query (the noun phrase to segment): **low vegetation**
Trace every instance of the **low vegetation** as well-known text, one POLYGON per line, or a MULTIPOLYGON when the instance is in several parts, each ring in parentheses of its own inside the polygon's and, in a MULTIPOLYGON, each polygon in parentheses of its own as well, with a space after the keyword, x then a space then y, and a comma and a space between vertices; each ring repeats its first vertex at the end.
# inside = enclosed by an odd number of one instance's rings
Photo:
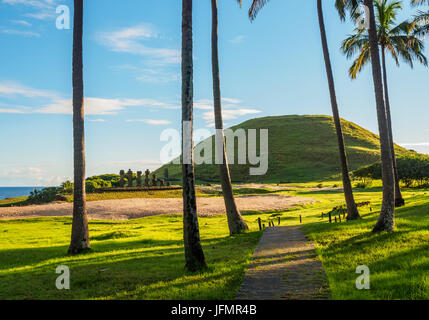
MULTIPOLYGON (((399 180, 407 187, 424 188, 429 188, 429 156, 409 156, 407 157, 401 157, 397 159, 398 175, 399 180)), ((372 179, 381 179, 381 163, 378 162, 371 165, 360 168, 353 172, 353 176, 361 180, 362 185, 370 187, 372 179)))
POLYGON ((328 278, 333 299, 429 299, 429 279, 426 271, 429 266, 429 189, 404 189, 406 206, 397 210, 396 231, 391 233, 372 234, 371 229, 379 215, 381 194, 380 181, 375 181, 375 187, 368 189, 355 189, 357 203, 371 202, 359 208, 362 219, 353 222, 329 223, 326 214, 335 207, 341 207, 344 203, 341 190, 331 188, 340 182, 325 182, 322 189, 317 187, 318 183, 294 184, 290 190, 275 191, 268 187, 248 192, 265 194, 271 192, 317 199, 315 204, 294 207, 286 211, 260 212, 248 212, 243 215, 250 228, 249 232, 229 238, 226 216, 199 217, 202 243, 209 266, 207 270, 197 273, 187 273, 184 268, 182 232, 182 217, 164 215, 126 221, 89 221, 92 252, 79 256, 70 256, 66 254, 71 228, 71 218, 52 218, 0 221, 0 254, 2 258, 0 262, 0 299, 233 299, 240 285, 245 269, 260 236, 257 220, 259 216, 266 226, 272 220, 276 226, 280 217, 281 225, 297 225, 301 216, 305 231, 310 238, 314 240, 328 278), (71 270, 71 290, 56 290, 55 285, 55 268, 60 264, 69 266, 71 270), (357 290, 354 283, 358 275, 355 271, 358 265, 367 265, 371 272, 371 290, 357 290))

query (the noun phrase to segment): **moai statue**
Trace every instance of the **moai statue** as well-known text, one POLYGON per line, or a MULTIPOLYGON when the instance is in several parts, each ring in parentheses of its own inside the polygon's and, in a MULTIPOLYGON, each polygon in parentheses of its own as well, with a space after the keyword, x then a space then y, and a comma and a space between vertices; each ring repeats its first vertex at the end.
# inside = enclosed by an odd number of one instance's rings
POLYGON ((125 179, 124 181, 125 172, 124 170, 120 170, 120 186, 123 187, 125 186, 125 179))
POLYGON ((140 187, 142 186, 142 171, 138 171, 137 174, 137 186, 140 187))
POLYGON ((153 174, 152 181, 152 186, 157 186, 157 178, 155 174, 153 174))
POLYGON ((164 179, 160 179, 160 186, 163 187, 164 185, 164 179))
POLYGON ((127 171, 128 183, 128 187, 132 187, 133 185, 133 173, 130 168, 128 172, 127 171))
POLYGON ((149 187, 149 178, 150 172, 151 171, 147 170, 145 172, 145 187, 149 187))
POLYGON ((164 171, 164 179, 167 180, 169 179, 168 170, 168 168, 165 168, 164 171))

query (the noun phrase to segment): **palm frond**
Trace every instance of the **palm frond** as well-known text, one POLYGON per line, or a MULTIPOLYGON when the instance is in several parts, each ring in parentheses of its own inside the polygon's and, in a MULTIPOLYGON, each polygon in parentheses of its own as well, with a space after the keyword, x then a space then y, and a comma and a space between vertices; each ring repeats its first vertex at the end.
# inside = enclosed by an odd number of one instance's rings
POLYGON ((362 0, 335 0, 335 7, 339 15, 341 20, 344 21, 346 17, 347 13, 353 18, 356 19, 356 14, 358 10, 359 6, 362 2, 362 0))
POLYGON ((248 13, 250 20, 253 21, 256 17, 259 11, 267 4, 269 0, 253 0, 253 1, 248 13))
MULTIPOLYGON (((379 46, 390 54, 398 67, 401 60, 408 64, 412 69, 416 60, 427 67, 428 62, 424 53, 424 43, 418 36, 427 31, 428 25, 427 21, 429 13, 420 13, 418 18, 416 17, 413 22, 404 21, 398 24, 395 23, 396 18, 402 7, 401 1, 393 0, 374 0, 376 12, 376 21, 378 41, 379 46)), ((341 49, 348 58, 352 58, 356 53, 358 56, 349 70, 349 75, 354 79, 370 58, 369 47, 369 41, 367 31, 356 29, 354 34, 347 37, 342 43, 341 49)))

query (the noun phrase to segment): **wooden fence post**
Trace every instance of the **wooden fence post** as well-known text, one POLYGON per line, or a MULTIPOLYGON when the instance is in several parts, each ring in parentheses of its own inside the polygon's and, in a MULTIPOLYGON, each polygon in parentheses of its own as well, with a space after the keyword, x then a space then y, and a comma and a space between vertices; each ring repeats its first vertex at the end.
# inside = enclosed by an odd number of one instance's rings
POLYGON ((300 223, 302 223, 302 216, 300 214, 300 223))
POLYGON ((260 232, 262 229, 262 225, 261 218, 258 218, 258 223, 260 232))
POLYGON ((281 222, 281 218, 279 217, 278 217, 278 224, 279 226, 281 222))
POLYGON ((329 223, 332 223, 331 211, 330 213, 329 211, 329 223))

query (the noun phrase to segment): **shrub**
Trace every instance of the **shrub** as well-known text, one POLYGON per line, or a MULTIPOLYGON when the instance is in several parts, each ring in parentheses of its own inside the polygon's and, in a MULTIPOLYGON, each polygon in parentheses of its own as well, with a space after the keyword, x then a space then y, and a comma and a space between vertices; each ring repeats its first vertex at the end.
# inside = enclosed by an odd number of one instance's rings
POLYGON ((71 181, 66 181, 65 183, 64 181, 58 189, 58 193, 63 194, 71 194, 73 193, 73 189, 74 185, 71 181))
POLYGON ((370 188, 372 185, 372 180, 367 178, 363 178, 355 184, 356 189, 357 188, 361 188, 365 189, 366 188, 370 188))
MULTIPOLYGON (((397 159, 398 175, 400 181, 404 183, 408 187, 423 187, 429 183, 429 157, 419 156, 408 156, 406 157, 401 157, 397 159)), ((353 176, 362 179, 382 179, 381 168, 381 164, 382 163, 378 162, 371 165, 359 168, 353 172, 353 176)))
POLYGON ((29 197, 28 200, 30 203, 37 204, 46 203, 54 201, 55 198, 57 194, 57 189, 59 188, 53 187, 48 187, 50 188, 45 188, 40 191, 36 189, 32 192, 31 192, 29 197))
POLYGON ((87 180, 85 183, 86 192, 89 193, 94 193, 97 188, 100 188, 100 185, 96 182, 98 181, 92 180, 87 180))

